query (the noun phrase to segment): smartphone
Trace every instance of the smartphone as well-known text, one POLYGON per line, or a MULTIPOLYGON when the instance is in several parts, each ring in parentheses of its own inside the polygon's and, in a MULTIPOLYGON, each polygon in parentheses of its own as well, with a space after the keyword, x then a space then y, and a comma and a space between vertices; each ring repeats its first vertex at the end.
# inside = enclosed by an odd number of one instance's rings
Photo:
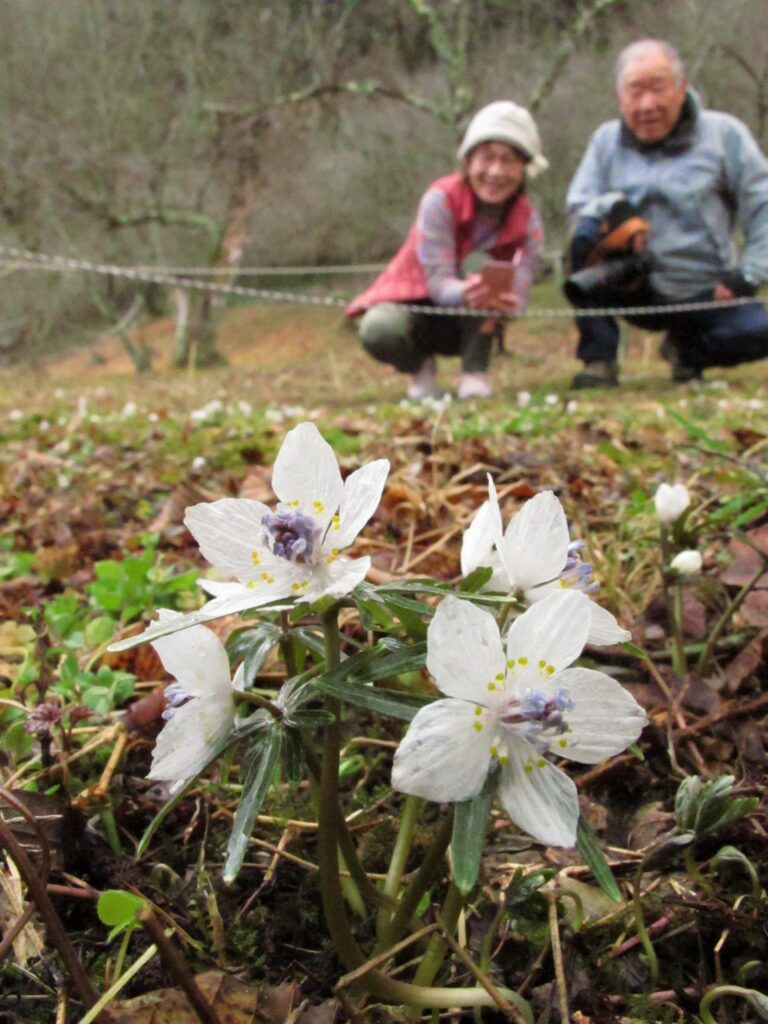
POLYGON ((501 295, 513 292, 514 288, 515 269, 511 262, 503 261, 490 261, 483 266, 481 272, 482 281, 489 288, 492 298, 497 298, 501 295))

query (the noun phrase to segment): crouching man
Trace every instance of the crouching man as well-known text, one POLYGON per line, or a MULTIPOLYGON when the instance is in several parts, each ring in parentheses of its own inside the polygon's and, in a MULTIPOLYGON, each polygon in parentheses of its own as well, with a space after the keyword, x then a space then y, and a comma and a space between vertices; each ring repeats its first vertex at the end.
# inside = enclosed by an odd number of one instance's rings
MULTIPOLYGON (((688 87, 682 62, 674 49, 663 41, 648 39, 632 43, 619 56, 615 75, 620 117, 597 128, 568 190, 567 204, 572 230, 570 254, 573 274, 566 285, 566 296, 576 308, 649 307, 751 297, 768 278, 768 163, 746 125, 730 115, 703 109, 696 93, 688 87), (743 234, 743 248, 737 253, 733 234, 738 226, 743 234)), ((659 351, 670 362, 674 382, 700 380, 706 367, 734 365, 768 356, 768 311, 756 302, 684 312, 665 311, 627 315, 626 320, 646 329, 666 332, 659 351)), ((619 328, 613 315, 578 316, 578 355, 585 367, 573 378, 572 387, 616 386, 619 378, 617 359, 619 328)))

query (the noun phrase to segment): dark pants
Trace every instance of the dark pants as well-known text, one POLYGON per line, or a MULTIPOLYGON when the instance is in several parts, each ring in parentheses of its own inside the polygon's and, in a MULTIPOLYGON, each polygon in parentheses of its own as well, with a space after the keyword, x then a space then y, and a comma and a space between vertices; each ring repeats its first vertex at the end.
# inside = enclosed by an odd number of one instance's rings
MULTIPOLYGON (((630 315, 625 318, 629 323, 650 331, 667 331, 678 352, 680 364, 700 370, 712 366, 731 366, 768 357, 768 310, 759 302, 680 313, 665 313, 630 315)), ((585 362, 616 360, 619 335, 619 325, 613 316, 577 317, 579 336, 577 357, 585 362)), ((658 306, 666 302, 647 289, 640 291, 619 291, 609 296, 601 295, 599 302, 584 302, 590 308, 605 306, 658 306)), ((689 301, 710 301, 714 296, 708 290, 689 301)))
POLYGON ((451 315, 429 315, 407 310, 395 303, 382 303, 367 310, 360 323, 360 337, 365 350, 378 361, 394 366, 399 372, 416 373, 427 358, 436 355, 460 356, 462 371, 467 372, 485 372, 489 369, 493 335, 479 332, 483 318, 451 315))

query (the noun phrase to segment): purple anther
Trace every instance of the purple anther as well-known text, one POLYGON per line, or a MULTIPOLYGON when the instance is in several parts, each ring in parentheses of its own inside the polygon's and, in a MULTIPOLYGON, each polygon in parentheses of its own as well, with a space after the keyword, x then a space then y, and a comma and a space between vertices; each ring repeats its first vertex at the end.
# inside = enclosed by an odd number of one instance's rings
POLYGON ((263 515, 262 522, 267 534, 267 543, 274 554, 291 562, 311 563, 315 549, 322 536, 322 528, 315 517, 304 512, 287 510, 282 506, 278 506, 277 512, 263 515))

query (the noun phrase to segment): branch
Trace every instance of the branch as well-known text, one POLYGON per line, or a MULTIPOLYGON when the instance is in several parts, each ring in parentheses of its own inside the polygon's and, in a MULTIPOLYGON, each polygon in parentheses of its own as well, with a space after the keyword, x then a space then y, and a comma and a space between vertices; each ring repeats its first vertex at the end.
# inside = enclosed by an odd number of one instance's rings
POLYGON ((565 68, 577 43, 590 27, 595 19, 618 0, 593 0, 592 5, 583 8, 571 27, 563 34, 554 58, 549 70, 534 88, 528 103, 529 110, 534 113, 552 90, 557 80, 565 68))

